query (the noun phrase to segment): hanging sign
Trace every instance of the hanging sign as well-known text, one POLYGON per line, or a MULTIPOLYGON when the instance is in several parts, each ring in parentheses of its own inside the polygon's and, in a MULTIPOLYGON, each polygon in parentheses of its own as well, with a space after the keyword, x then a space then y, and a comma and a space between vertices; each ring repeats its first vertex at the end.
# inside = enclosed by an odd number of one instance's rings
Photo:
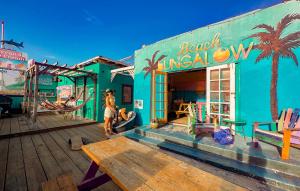
POLYGON ((24 85, 24 72, 27 68, 27 55, 24 53, 0 48, 0 94, 11 95, 23 95, 24 93, 23 89, 24 85))
POLYGON ((3 58, 13 60, 26 61, 27 59, 27 55, 21 52, 19 52, 11 50, 0 48, 0 58, 3 58))
POLYGON ((134 108, 141 109, 143 109, 143 100, 134 100, 134 108))

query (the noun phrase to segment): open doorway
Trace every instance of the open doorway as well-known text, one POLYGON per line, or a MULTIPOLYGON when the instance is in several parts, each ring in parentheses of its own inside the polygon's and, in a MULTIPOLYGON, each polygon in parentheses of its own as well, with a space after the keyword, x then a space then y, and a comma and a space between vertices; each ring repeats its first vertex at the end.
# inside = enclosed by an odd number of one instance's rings
POLYGON ((195 104, 200 102, 204 107, 206 103, 206 69, 200 69, 202 70, 189 71, 170 73, 168 75, 169 82, 168 95, 169 104, 168 102, 168 118, 170 123, 183 124, 187 124, 187 113, 188 115, 187 105, 191 103, 195 104))
POLYGON ((197 114, 198 122, 211 123, 225 127, 224 120, 227 119, 235 121, 235 63, 231 64, 221 65, 195 70, 176 72, 156 72, 152 82, 154 85, 152 89, 152 119, 157 119, 163 123, 169 123, 186 125, 188 121, 188 110, 187 108, 189 104, 193 104, 198 110, 197 114))

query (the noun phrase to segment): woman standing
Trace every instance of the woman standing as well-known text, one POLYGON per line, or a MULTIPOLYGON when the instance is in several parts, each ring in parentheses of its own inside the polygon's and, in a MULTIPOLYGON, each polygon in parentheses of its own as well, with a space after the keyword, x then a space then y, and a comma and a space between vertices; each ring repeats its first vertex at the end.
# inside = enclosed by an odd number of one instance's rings
POLYGON ((112 129, 112 121, 116 112, 115 105, 115 98, 113 94, 113 91, 109 89, 108 88, 105 92, 105 104, 104 121, 104 127, 106 136, 108 136, 108 137, 113 134, 112 129))

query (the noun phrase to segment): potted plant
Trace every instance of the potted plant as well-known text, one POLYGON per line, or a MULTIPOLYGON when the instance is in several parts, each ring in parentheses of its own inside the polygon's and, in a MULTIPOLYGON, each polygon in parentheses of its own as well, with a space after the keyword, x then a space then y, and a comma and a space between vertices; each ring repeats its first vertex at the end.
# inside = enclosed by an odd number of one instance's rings
POLYGON ((151 128, 158 128, 158 126, 159 124, 157 119, 152 119, 150 125, 151 128))

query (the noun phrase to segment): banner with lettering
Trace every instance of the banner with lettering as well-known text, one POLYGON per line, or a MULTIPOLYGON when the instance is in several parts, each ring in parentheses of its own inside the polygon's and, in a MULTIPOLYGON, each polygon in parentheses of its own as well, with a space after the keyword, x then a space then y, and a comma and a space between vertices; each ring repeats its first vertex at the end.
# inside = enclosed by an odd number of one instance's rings
POLYGON ((23 90, 24 84, 24 72, 27 68, 27 56, 25 53, 19 52, 12 50, 4 49, 0 48, 0 94, 11 95, 22 95, 24 94, 23 90))

